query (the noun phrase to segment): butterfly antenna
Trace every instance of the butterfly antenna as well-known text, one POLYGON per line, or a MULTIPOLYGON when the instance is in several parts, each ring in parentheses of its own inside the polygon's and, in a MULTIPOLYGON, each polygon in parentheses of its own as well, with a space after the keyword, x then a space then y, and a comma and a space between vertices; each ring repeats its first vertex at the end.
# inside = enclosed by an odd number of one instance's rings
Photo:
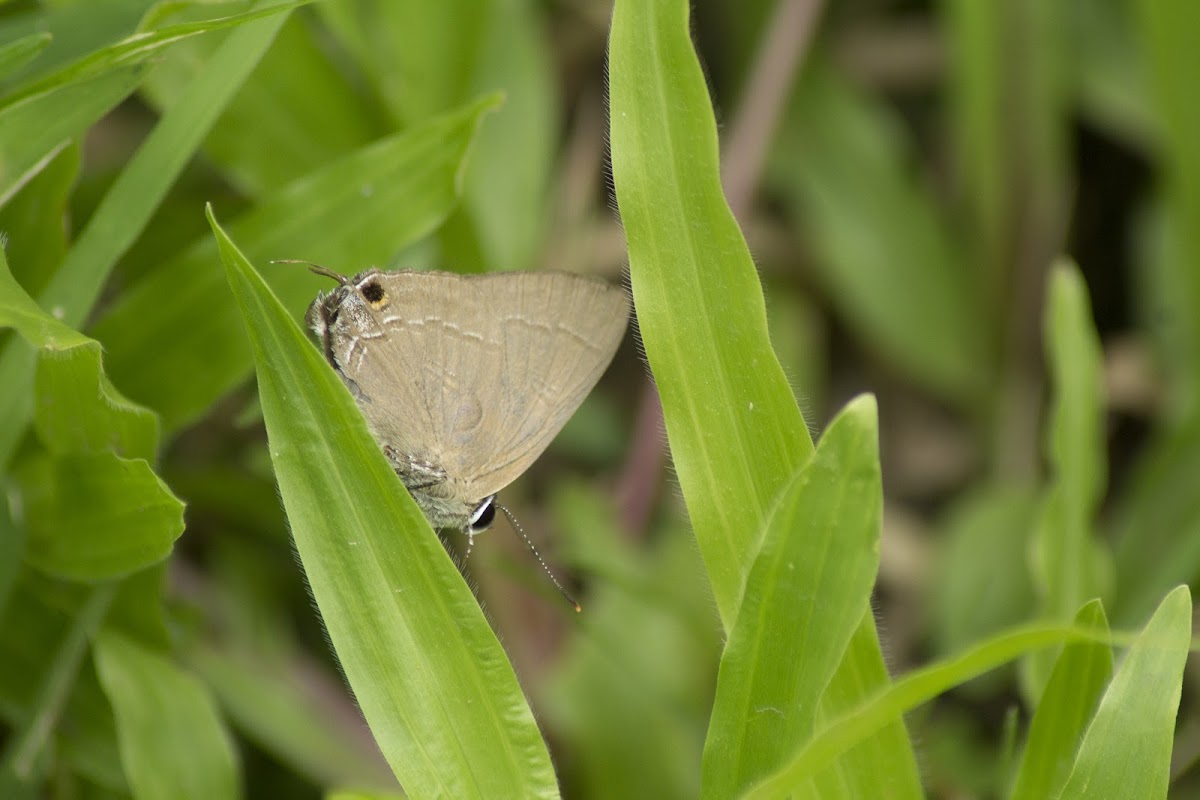
POLYGON ((305 260, 287 259, 277 259, 271 261, 272 264, 304 264, 309 266, 310 270, 316 274, 330 278, 344 285, 350 282, 348 278, 330 269, 305 260))
POLYGON ((551 581, 565 599, 572 604, 577 613, 582 611, 581 606, 565 589, 553 574, 535 546, 511 512, 503 505, 495 502, 495 507, 503 512, 543 569, 551 581))

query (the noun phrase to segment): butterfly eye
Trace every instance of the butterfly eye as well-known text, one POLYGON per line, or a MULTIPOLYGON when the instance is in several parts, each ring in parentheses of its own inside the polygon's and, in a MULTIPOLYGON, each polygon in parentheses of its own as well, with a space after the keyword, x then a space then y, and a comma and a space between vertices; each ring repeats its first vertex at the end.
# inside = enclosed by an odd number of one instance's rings
POLYGON ((496 509, 494 495, 485 499, 476 507, 469 520, 467 527, 469 533, 477 533, 488 529, 494 521, 496 513, 496 509))
POLYGON ((384 289, 378 282, 373 281, 360 288, 362 295, 372 306, 378 306, 382 304, 386 296, 384 289))

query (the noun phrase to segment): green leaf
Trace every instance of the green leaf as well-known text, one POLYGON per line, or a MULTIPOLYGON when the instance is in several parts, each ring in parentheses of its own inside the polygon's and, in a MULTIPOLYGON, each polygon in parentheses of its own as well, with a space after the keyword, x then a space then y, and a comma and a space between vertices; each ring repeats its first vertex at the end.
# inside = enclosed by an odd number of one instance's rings
POLYGON ((612 160, 618 204, 628 243, 634 299, 645 348, 660 396, 674 464, 725 628, 731 629, 770 506, 779 490, 811 452, 811 440, 788 383, 769 342, 762 291, 746 243, 724 199, 719 182, 716 128, 704 78, 691 44, 687 2, 642 3, 617 0, 609 46, 612 160))
MULTIPOLYGON (((1014 786, 1009 798, 1035 800, 1057 796, 1066 782, 1081 738, 1112 675, 1113 665, 1112 649, 1104 642, 1085 642, 1068 644, 1057 659, 1032 721, 1014 786)), ((1082 606, 1074 621, 1081 627, 1104 631, 1109 628, 1100 600, 1094 600, 1082 606)))
POLYGON ((171 646, 172 638, 163 597, 170 562, 163 560, 126 578, 119 582, 106 622, 107 627, 118 630, 142 644, 165 651, 171 646))
MULTIPOLYGON (((111 586, 94 587, 52 580, 26 568, 19 575, 8 612, 0 622, 0 712, 12 729, 23 730, 37 723, 33 721, 46 712, 42 699, 49 675, 58 670, 64 644, 73 628, 82 623, 90 632, 109 606, 105 596, 111 597, 111 586), (80 618, 99 613, 95 620, 82 622, 80 618)), ((49 725, 52 738, 47 740, 60 763, 96 784, 118 791, 125 789, 125 780, 120 768, 111 711, 97 683, 90 659, 85 659, 65 678, 66 702, 59 717, 62 723, 49 725)), ((88 635, 82 636, 86 647, 88 635)))
POLYGON ((1030 532, 1035 521, 1036 493, 1030 485, 994 483, 979 487, 956 503, 941 526, 939 539, 944 545, 934 587, 937 605, 933 608, 940 654, 956 652, 981 637, 1029 618, 1035 610, 1028 563, 1030 532))
POLYGON ((207 684, 232 722, 250 739, 316 785, 352 785, 360 787, 395 787, 395 778, 377 753, 365 751, 361 736, 352 736, 350 726, 331 716, 323 695, 334 686, 317 682, 311 669, 296 668, 297 659, 280 660, 263 657, 261 653, 222 652, 211 646, 202 645, 188 651, 186 662, 207 684))
MULTIPOLYGON (((1093 537, 1093 519, 1106 484, 1106 455, 1104 435, 1104 398, 1102 353, 1092 317, 1086 285, 1074 265, 1060 263, 1051 272, 1045 316, 1045 338, 1054 396, 1047 431, 1047 457, 1052 469, 1051 485, 1043 498, 1041 518, 1033 540, 1034 577, 1045 615, 1065 621, 1082 603, 1106 590, 1108 581, 1099 543, 1093 537)), ((1036 654, 1031 662, 1033 685, 1039 690, 1050 671, 1051 654, 1036 654)))
POLYGON ((1200 146, 1200 107, 1190 65, 1200 39, 1200 4, 1139 0, 1131 4, 1148 67, 1148 83, 1161 133, 1158 168, 1167 202, 1167 213, 1173 237, 1177 238, 1177 251, 1166 259, 1161 280, 1166 291, 1161 294, 1162 305, 1155 309, 1155 319, 1171 319, 1170 325, 1151 325, 1166 328, 1172 351, 1169 359, 1172 412, 1180 417, 1193 418, 1200 416, 1200 146))
MULTIPOLYGON (((551 170, 559 153, 557 135, 563 114, 557 95, 559 73, 537 1, 523 0, 519 2, 490 2, 488 23, 467 97, 486 91, 503 90, 506 101, 502 112, 487 121, 479 140, 478 150, 465 176, 462 212, 469 220, 483 258, 480 266, 489 269, 529 269, 539 257, 548 225, 551 170)), ((460 17, 453 18, 455 29, 462 25, 460 17)), ((419 3, 427 8, 450 5, 419 3)))
POLYGON ((962 241, 956 240, 930 194, 913 176, 909 153, 896 121, 879 103, 874 104, 818 59, 806 65, 790 101, 775 150, 779 189, 816 255, 813 266, 832 303, 868 344, 913 377, 960 404, 979 404, 988 386, 988 327, 981 290, 982 272, 962 255, 962 241))
POLYGON ((80 580, 103 580, 131 573, 166 557, 183 529, 182 506, 145 460, 153 457, 158 441, 157 417, 124 399, 110 384, 102 369, 100 346, 43 311, 12 279, 0 252, 0 326, 14 326, 28 342, 10 342, 10 348, 22 345, 33 358, 32 344, 40 348, 36 377, 36 428, 50 455, 38 455, 25 462, 19 471, 26 541, 23 548, 27 562, 50 574, 80 580), (118 456, 118 452, 138 458, 132 461, 118 456))
POLYGON ((744 794, 744 798, 773 798, 789 794, 828 768, 833 761, 862 743, 910 710, 955 686, 1008 662, 1029 651, 1079 640, 1103 641, 1108 637, 1102 633, 1054 623, 1036 623, 1015 628, 992 637, 956 656, 912 672, 821 726, 809 742, 792 755, 784 766, 744 794))
MULTIPOLYGON (((72 348, 94 345, 94 341, 60 321, 57 317, 46 312, 17 284, 9 270, 4 250, 0 247, 0 327, 15 328, 31 347, 63 351, 72 348)), ((14 385, 6 385, 6 391, 12 392, 14 385)))
MULTIPOLYGON (((390 259, 397 250, 432 231, 457 201, 462 167, 481 117, 496 106, 498 99, 494 94, 398 136, 387 137, 296 182, 239 218, 229 228, 255 260, 297 257, 352 272, 390 259)), ((93 328, 110 355, 108 366, 115 383, 131 396, 159 411, 169 431, 196 420, 218 399, 251 376, 252 352, 241 331, 237 309, 227 290, 212 239, 204 239, 130 289, 93 328)), ((270 269, 272 285, 297 320, 324 282, 296 265, 281 265, 270 269)))
MULTIPOLYGON (((978 3, 965 0, 943 2, 952 68, 948 73, 952 133, 974 260, 983 267, 983 298, 1005 297, 1020 289, 1013 284, 1017 258, 1038 269, 1059 250, 1066 220, 1070 166, 1069 131, 1072 98, 1068 81, 1071 52, 1066 34, 1066 3, 1046 3, 1041 0, 1016 0, 1004 3, 978 3), (1020 66, 1015 68, 1010 45, 1016 40, 1022 43, 1020 66), (1023 242, 1018 253, 1014 241, 1023 242)), ((998 328, 1002 321, 998 318, 991 321, 998 328)))
POLYGON ((92 590, 55 645, 52 657, 39 674, 40 680, 30 714, 24 725, 18 727, 11 739, 7 742, 3 761, 4 770, 23 783, 36 785, 43 752, 75 686, 80 667, 86 653, 89 638, 104 618, 113 597, 113 586, 101 586, 92 590))
POLYGON ((783 490, 767 522, 761 548, 747 580, 745 597, 723 654, 704 758, 704 795, 710 797, 732 797, 771 771, 812 734, 819 701, 866 609, 878 566, 882 502, 875 402, 869 396, 850 403, 823 434, 814 455, 783 490))
POLYGON ((16 473, 21 486, 28 534, 26 561, 48 574, 75 580, 106 580, 130 574, 166 558, 183 529, 183 506, 143 460, 126 460, 108 451, 29 458, 16 473))
MULTIPOLYGON (((131 457, 152 458, 156 450, 158 434, 157 419, 148 411, 127 401, 109 382, 103 371, 100 345, 64 324, 37 305, 13 279, 0 251, 0 327, 14 327, 26 341, 9 343, 10 352, 21 352, 31 361, 37 359, 35 391, 37 431, 48 449, 55 453, 101 451, 111 448, 131 457)), ((9 390, 10 403, 22 398, 29 404, 29 393, 16 387, 9 390)))
POLYGON ((947 92, 956 164, 973 240, 989 262, 985 265, 993 271, 992 284, 999 285, 1002 279, 999 273, 1006 234, 1011 229, 1013 210, 1007 201, 1012 191, 1013 171, 1008 167, 1010 158, 1005 146, 1003 66, 1006 53, 1001 32, 1005 30, 1005 7, 1001 4, 971 2, 967 0, 948 0, 941 4, 946 27, 948 52, 955 67, 948 72, 947 92))
POLYGON ((1167 797, 1175 722, 1181 695, 1183 671, 1191 640, 1192 622, 1191 597, 1187 586, 1179 586, 1168 595, 1130 648, 1108 688, 1083 739, 1072 771, 1060 798, 1064 800, 1096 797, 1163 798, 1167 797))
MULTIPOLYGON (((921 785, 921 775, 904 720, 898 717, 883 724, 867 738, 828 762, 806 782, 796 785, 793 798, 817 800, 833 796, 858 797, 887 797, 891 800, 919 799, 924 797, 921 785)), ((891 677, 884 659, 873 611, 868 608, 853 634, 841 663, 821 698, 818 716, 819 727, 823 728, 832 720, 838 719, 891 685, 891 677)))
POLYGON ((486 36, 492 4, 484 0, 455 0, 434 4, 411 0, 354 0, 335 4, 319 4, 317 9, 331 30, 362 66, 389 114, 401 125, 409 126, 446 111, 462 102, 468 91, 482 51, 481 43, 486 36))
POLYGON ((0 209, 0 229, 7 233, 6 255, 14 278, 32 295, 40 293, 67 251, 67 227, 63 221, 68 219, 70 197, 79 174, 82 150, 77 142, 60 149, 55 156, 0 209))
POLYGON ((115 715, 122 763, 135 800, 231 800, 240 796, 236 751, 205 686, 168 659, 113 631, 103 631, 94 639, 94 655, 97 673, 115 715))
POLYGON ((383 793, 339 790, 330 792, 325 795, 326 800, 401 800, 408 796, 397 793, 383 793))
MULTIPOLYGON (((254 198, 275 190, 370 142, 377 134, 376 114, 322 50, 318 32, 303 15, 292 15, 279 31, 269 50, 229 103, 204 141, 203 151, 243 194, 254 198)), ((208 69, 209 60, 219 43, 212 37, 197 37, 172 48, 146 81, 141 92, 159 109, 173 106, 196 76, 208 69)), ((198 6, 192 13, 204 13, 204 6, 198 6)))
POLYGON ((51 33, 43 31, 25 36, 0 46, 0 80, 5 80, 40 54, 51 41, 53 37, 51 33))
POLYGON ((246 322, 257 367, 259 391, 276 476, 305 573, 339 661, 381 749, 405 790, 412 796, 491 797, 557 797, 557 786, 549 757, 511 667, 466 584, 372 438, 350 393, 208 212, 234 295, 246 322))
POLYGON ((22 104, 0 108, 0 205, 4 204, 60 151, 128 96, 140 81, 141 70, 136 67, 125 67, 86 81, 71 83, 22 104))
POLYGON ((444 261, 454 269, 526 269, 537 255, 546 221, 547 183, 556 150, 555 137, 560 117, 555 91, 555 68, 536 3, 529 0, 444 0, 435 4, 416 0, 357 0, 353 2, 323 3, 318 8, 333 31, 356 57, 388 112, 399 125, 411 126, 486 92, 502 91, 506 99, 502 112, 488 119, 479 138, 478 151, 466 175, 461 207, 440 233, 444 261))
POLYGON ((0 108, 10 107, 56 90, 69 84, 88 80, 122 67, 145 62, 163 49, 185 38, 247 23, 307 4, 310 0, 297 0, 226 17, 162 27, 154 30, 139 32, 111 45, 92 51, 77 61, 51 74, 29 82, 0 98, 0 108))
POLYGON ((101 3, 40 3, 35 10, 8 15, 0 20, 0 40, 9 41, 38 33, 49 33, 52 39, 39 58, 14 75, 4 87, 7 91, 36 77, 43 77, 84 56, 129 36, 137 30, 138 21, 148 5, 156 0, 107 0, 101 3))
MULTIPOLYGON (((114 263, 132 244, 239 85, 254 68, 284 20, 282 16, 245 26, 228 37, 209 64, 168 112, 164 114, 103 199, 40 300, 44 306, 62 306, 64 319, 70 324, 82 324, 95 301, 114 263)), ((190 29, 211 30, 258 18, 285 9, 287 5, 202 23, 174 26, 190 29)))
POLYGON ((127 400, 112 385, 102 368, 98 343, 63 350, 43 349, 39 357, 35 381, 35 429, 43 443, 53 452, 96 452, 110 449, 125 456, 153 460, 159 438, 158 419, 152 412, 127 400))
MULTIPOLYGON (((255 65, 283 20, 279 18, 258 21, 234 32, 180 102, 163 116, 117 179, 39 298, 39 303, 69 325, 82 326, 115 262, 132 244, 235 89, 255 65)), ((142 59, 155 51, 154 43, 169 43, 183 36, 253 20, 287 7, 279 7, 197 24, 177 26, 127 40, 128 47, 117 46, 106 58, 120 60, 131 53, 142 59)), ((0 432, 0 465, 8 462, 28 419, 29 403, 23 392, 0 396, 0 416, 8 422, 0 432)), ((0 354, 0 386, 23 386, 32 374, 33 364, 27 349, 8 347, 0 354)), ((80 63, 108 63, 97 55, 84 58, 80 63)), ((63 71, 73 75, 74 67, 63 71)))

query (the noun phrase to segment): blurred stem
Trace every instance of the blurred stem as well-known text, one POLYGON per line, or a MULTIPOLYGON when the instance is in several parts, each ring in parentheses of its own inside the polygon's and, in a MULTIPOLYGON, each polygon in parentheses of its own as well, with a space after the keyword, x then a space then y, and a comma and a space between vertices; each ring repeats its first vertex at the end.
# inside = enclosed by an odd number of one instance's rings
MULTIPOLYGON (((823 6, 822 0, 780 0, 763 31, 760 47, 723 149, 722 180, 729 207, 744 229, 755 191, 760 181, 767 155, 800 65, 811 43, 819 14, 823 6)), ((637 534, 645 529, 656 498, 665 459, 666 436, 660 400, 653 382, 647 379, 638 409, 633 446, 626 460, 617 490, 621 521, 626 531, 637 534)))
POLYGON ((755 191, 759 183, 768 151, 802 59, 811 43, 822 4, 822 0, 780 0, 763 33, 763 38, 724 149, 722 176, 727 202, 743 227, 755 191))
POLYGON ((616 491, 616 495, 622 527, 628 534, 639 535, 646 529, 658 492, 665 460, 667 443, 661 402, 654 381, 647 376, 644 382, 634 427, 633 445, 627 456, 616 491))
POLYGON ((45 675, 33 708, 33 715, 23 729, 16 733, 3 760, 5 768, 25 783, 34 778, 34 772, 45 746, 66 704, 75 683, 82 660, 87 651, 90 638, 105 617, 114 597, 116 584, 103 584, 94 589, 74 619, 45 675))

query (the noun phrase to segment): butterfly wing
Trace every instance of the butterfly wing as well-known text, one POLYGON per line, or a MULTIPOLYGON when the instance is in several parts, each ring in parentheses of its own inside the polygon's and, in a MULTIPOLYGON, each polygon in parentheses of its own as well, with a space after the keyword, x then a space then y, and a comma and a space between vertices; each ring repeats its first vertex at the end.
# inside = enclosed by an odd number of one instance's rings
POLYGON ((478 500, 497 492, 521 474, 544 451, 603 373, 624 333, 630 306, 625 291, 595 280, 567 273, 545 272, 461 276, 450 272, 371 272, 354 278, 355 291, 339 306, 343 333, 333 348, 337 367, 356 387, 362 410, 378 439, 417 463, 442 471, 464 501, 478 500), (374 281, 383 293, 370 289, 374 281))
POLYGON ((485 401, 490 403, 497 427, 477 442, 458 465, 473 497, 487 497, 509 484, 532 464, 567 422, 605 371, 624 335, 631 306, 625 290, 589 278, 562 272, 493 273, 472 278, 493 301, 492 311, 501 346, 501 369, 485 401))

